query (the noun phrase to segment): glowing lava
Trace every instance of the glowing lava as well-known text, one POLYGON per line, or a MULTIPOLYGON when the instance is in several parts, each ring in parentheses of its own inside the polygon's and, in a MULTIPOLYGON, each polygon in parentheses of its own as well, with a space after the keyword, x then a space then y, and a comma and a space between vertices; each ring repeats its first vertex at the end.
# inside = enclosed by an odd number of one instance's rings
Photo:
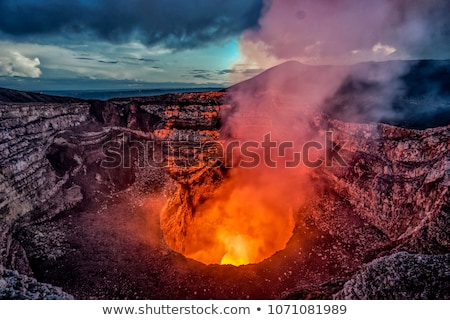
POLYGON ((232 236, 233 237, 226 236, 223 240, 226 247, 227 252, 222 258, 220 263, 223 264, 240 265, 249 264, 250 262, 249 255, 251 239, 250 240, 240 235, 232 236))
POLYGON ((263 193, 259 192, 251 185, 237 187, 237 186, 223 185, 215 198, 210 199, 200 206, 196 211, 195 223, 191 225, 187 238, 184 255, 207 264, 228 264, 236 266, 260 262, 284 248, 292 235, 294 226, 294 221, 291 210, 287 207, 285 202, 276 201, 263 193))
POLYGON ((302 170, 296 170, 256 168, 249 169, 233 168, 220 181, 219 186, 209 173, 203 176, 195 176, 188 185, 179 185, 167 202, 161 214, 161 226, 165 241, 171 248, 189 258, 208 264, 242 265, 259 263, 285 248, 293 234, 295 225, 294 213, 301 215, 300 209, 308 198, 310 200, 309 183, 302 170))

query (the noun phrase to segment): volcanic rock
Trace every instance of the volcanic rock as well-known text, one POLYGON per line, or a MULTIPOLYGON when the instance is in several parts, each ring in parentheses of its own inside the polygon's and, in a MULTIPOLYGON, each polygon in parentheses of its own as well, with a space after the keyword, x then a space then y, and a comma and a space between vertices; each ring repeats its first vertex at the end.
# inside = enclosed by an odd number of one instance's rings
POLYGON ((74 299, 72 295, 63 292, 61 288, 47 284, 38 282, 36 279, 20 274, 16 271, 5 269, 0 264, 0 300, 10 299, 11 300, 37 300, 35 299, 44 300, 70 300, 74 299))
MULTIPOLYGON (((450 200, 450 152, 448 148, 448 142, 450 138, 450 127, 422 130, 405 129, 382 124, 350 124, 331 119, 323 122, 321 129, 332 132, 333 142, 341 146, 341 153, 349 166, 342 167, 336 164, 328 168, 321 168, 317 174, 326 181, 327 189, 320 191, 323 195, 318 205, 322 208, 330 205, 335 208, 337 202, 342 202, 342 208, 356 213, 365 221, 375 227, 395 245, 406 242, 438 221, 445 220, 446 208, 450 200), (334 193, 338 197, 330 200, 326 193, 334 193)), ((449 249, 448 242, 436 239, 444 236, 448 230, 448 224, 440 222, 440 228, 444 229, 434 235, 435 239, 429 239, 427 243, 421 243, 423 252, 445 252, 449 249)), ((321 213, 333 216, 336 209, 328 210, 318 209, 321 213)))
POLYGON ((368 300, 381 299, 397 300, 414 299, 441 299, 448 300, 450 297, 450 254, 442 255, 435 255, 431 256, 418 254, 409 254, 405 252, 400 252, 393 255, 379 258, 363 266, 350 280, 346 282, 341 290, 332 296, 335 299, 349 299, 353 300, 360 299, 368 300))

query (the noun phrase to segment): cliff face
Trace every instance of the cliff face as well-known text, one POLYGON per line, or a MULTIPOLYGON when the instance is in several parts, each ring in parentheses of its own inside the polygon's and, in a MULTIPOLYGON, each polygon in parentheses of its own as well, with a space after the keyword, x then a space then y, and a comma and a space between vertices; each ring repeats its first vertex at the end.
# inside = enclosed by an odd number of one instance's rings
POLYGON ((367 223, 378 229, 392 246, 409 247, 424 253, 436 253, 449 251, 449 244, 447 234, 449 226, 444 222, 446 217, 445 208, 449 204, 450 170, 450 154, 448 146, 450 127, 421 130, 404 129, 383 124, 351 124, 329 119, 324 119, 319 129, 333 132, 333 142, 341 146, 341 153, 349 166, 342 167, 335 165, 330 168, 324 168, 315 173, 326 182, 327 187, 317 201, 319 219, 325 215, 335 217, 336 199, 345 211, 354 212, 367 223), (337 199, 328 197, 329 193, 337 194, 337 199), (418 237, 422 237, 420 247, 417 241, 418 237), (431 235, 429 230, 435 230, 435 234, 431 235))
POLYGON ((73 153, 69 159, 63 159, 70 154, 61 153, 57 155, 52 154, 54 147, 59 146, 65 150, 70 151, 70 144, 60 136, 61 134, 87 123, 89 116, 89 105, 81 103, 64 105, 31 103, 27 104, 2 104, 0 106, 1 129, 0 134, 0 150, 2 154, 1 163, 2 170, 0 176, 0 210, 2 218, 0 232, 0 263, 21 270, 28 267, 15 258, 15 253, 13 249, 17 247, 11 237, 14 229, 25 223, 30 223, 45 219, 49 219, 58 213, 74 206, 83 199, 80 187, 69 183, 70 176, 77 173, 83 165, 80 155, 73 153))
MULTIPOLYGON (((127 99, 117 99, 106 102, 42 103, 0 103, 1 130, 0 135, 1 166, 0 183, 0 264, 25 274, 32 274, 23 246, 46 248, 56 244, 46 240, 28 241, 24 235, 43 234, 29 226, 46 221, 67 210, 95 206, 99 195, 112 196, 137 185, 143 193, 165 190, 166 202, 159 221, 166 243, 179 252, 183 252, 187 234, 196 218, 195 209, 211 197, 227 178, 227 169, 208 162, 208 154, 197 146, 221 139, 221 124, 234 110, 224 93, 201 93, 127 99), (104 144, 112 142, 114 147, 123 151, 123 159, 129 159, 129 166, 104 167, 101 162, 108 159, 104 144), (138 145, 152 141, 154 146, 143 159, 138 145), (157 166, 148 167, 148 156, 160 159, 157 166)), ((380 124, 352 124, 320 114, 311 122, 313 131, 318 133, 331 132, 334 145, 338 146, 348 166, 336 165, 309 170, 308 175, 314 195, 302 208, 295 208, 296 227, 293 240, 305 234, 320 234, 326 248, 318 257, 329 261, 304 266, 316 275, 314 286, 331 277, 342 279, 321 297, 351 297, 351 287, 365 292, 357 297, 381 297, 360 287, 370 269, 364 269, 343 286, 364 263, 402 251, 427 255, 438 255, 435 268, 428 268, 434 258, 423 256, 427 263, 410 262, 433 282, 447 277, 450 227, 449 220, 450 153, 449 149, 450 127, 415 130, 380 124), (329 275, 319 270, 333 263, 339 266, 329 275), (434 269, 444 270, 435 276, 434 269)), ((375 268, 387 268, 394 274, 399 260, 412 259, 401 255, 374 262, 375 268)), ((293 282, 291 296, 304 292, 303 282, 290 275, 293 282)), ((30 258, 46 261, 46 249, 30 258)), ((398 269, 398 277, 405 281, 409 269, 398 269)), ((292 239, 286 250, 301 250, 292 239)), ((282 263, 279 256, 270 263, 282 263)), ((58 231, 47 236, 60 237, 58 231)), ((313 256, 319 254, 314 248, 310 251, 313 256)), ((53 259, 59 255, 51 252, 53 259)))

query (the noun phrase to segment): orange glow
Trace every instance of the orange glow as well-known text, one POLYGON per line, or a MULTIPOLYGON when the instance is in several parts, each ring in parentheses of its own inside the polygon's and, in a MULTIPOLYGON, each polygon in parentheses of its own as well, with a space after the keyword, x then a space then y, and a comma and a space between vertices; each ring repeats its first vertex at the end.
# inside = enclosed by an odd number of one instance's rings
POLYGON ((225 235, 223 239, 220 239, 225 243, 227 253, 223 256, 220 263, 222 264, 241 265, 250 263, 249 255, 251 239, 247 239, 241 235, 233 236, 225 235))
POLYGON ((284 248, 292 235, 294 226, 292 211, 283 204, 258 191, 257 186, 251 184, 238 186, 226 182, 219 189, 214 198, 208 200, 197 208, 194 219, 189 231, 185 245, 185 256, 202 262, 206 264, 228 264, 236 266, 260 262, 284 248))

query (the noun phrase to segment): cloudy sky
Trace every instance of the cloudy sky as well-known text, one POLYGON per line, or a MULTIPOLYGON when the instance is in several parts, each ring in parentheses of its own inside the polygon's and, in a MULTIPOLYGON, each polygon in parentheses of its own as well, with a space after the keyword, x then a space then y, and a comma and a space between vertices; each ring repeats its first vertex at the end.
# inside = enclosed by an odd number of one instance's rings
POLYGON ((370 60, 411 59, 426 58, 441 59, 450 58, 450 23, 449 18, 450 0, 380 0, 376 1, 330 0, 317 1, 307 0, 120 0, 0 0, 0 86, 27 90, 94 89, 179 86, 183 84, 223 86, 251 76, 272 65, 292 59, 311 64, 336 63, 351 63, 370 60))

